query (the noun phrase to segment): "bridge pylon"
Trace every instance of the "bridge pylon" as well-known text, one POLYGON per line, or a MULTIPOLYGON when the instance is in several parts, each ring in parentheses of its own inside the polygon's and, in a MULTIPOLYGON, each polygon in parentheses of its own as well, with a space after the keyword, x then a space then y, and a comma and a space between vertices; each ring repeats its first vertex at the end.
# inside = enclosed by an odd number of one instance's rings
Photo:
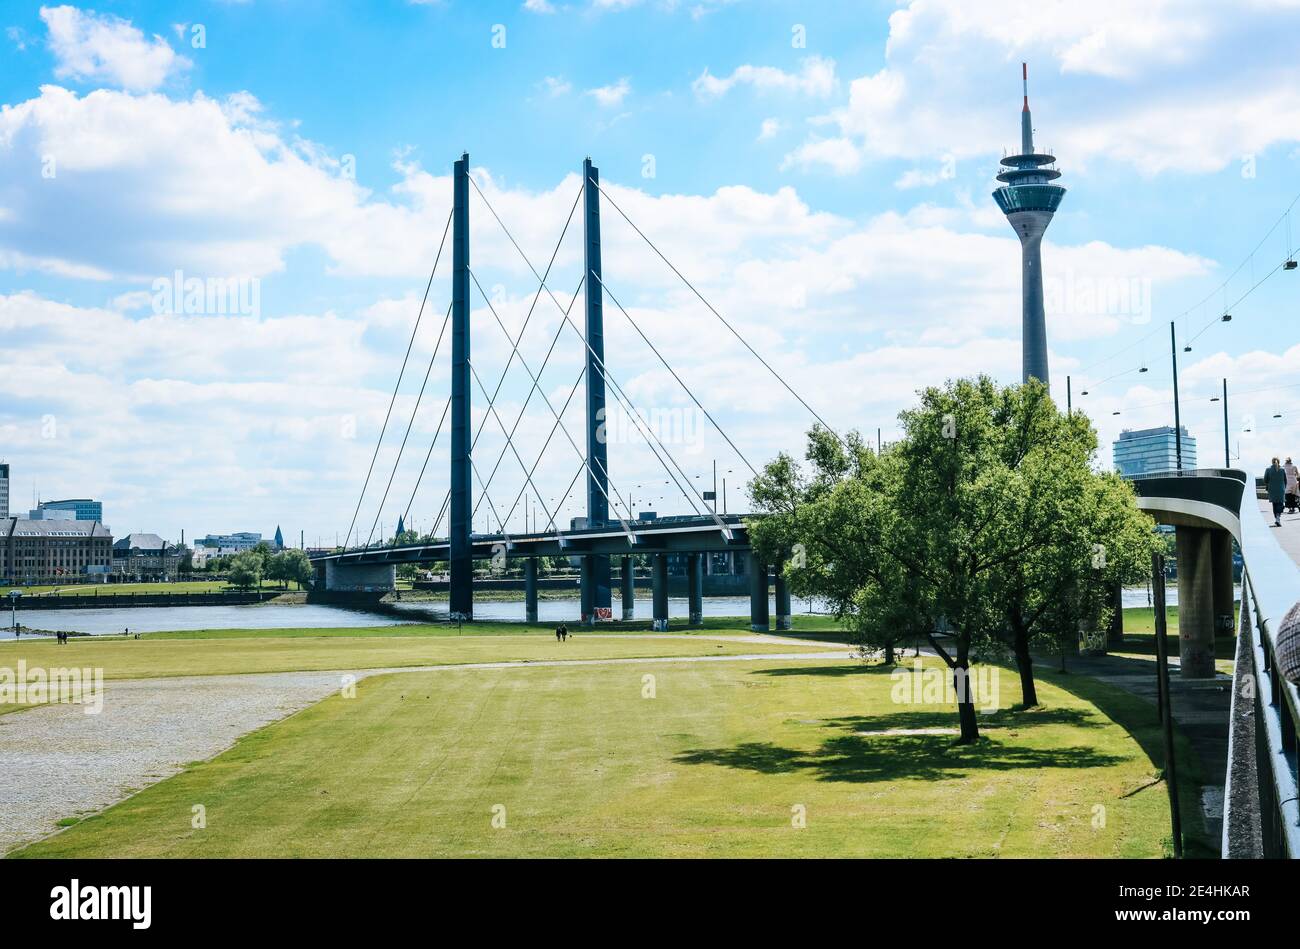
POLYGON ((451 321, 452 336, 451 377, 452 378, 449 525, 450 612, 466 619, 473 619, 473 568, 471 538, 471 508, 470 310, 469 155, 465 153, 454 163, 453 180, 452 304, 451 321))
MULTIPOLYGON (((603 282, 601 264, 600 207, 599 172, 588 157, 583 163, 584 189, 585 336, 586 344, 587 526, 602 527, 609 523, 605 361, 603 338, 603 282)), ((611 569, 609 555, 589 555, 582 559, 582 622, 589 625, 597 621, 612 619, 611 569)))

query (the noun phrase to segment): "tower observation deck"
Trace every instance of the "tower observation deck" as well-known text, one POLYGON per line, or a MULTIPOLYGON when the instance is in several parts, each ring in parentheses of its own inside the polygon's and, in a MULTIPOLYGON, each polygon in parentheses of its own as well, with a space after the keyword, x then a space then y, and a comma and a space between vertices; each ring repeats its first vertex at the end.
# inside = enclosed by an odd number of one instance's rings
POLYGON ((1022 63, 1022 80, 1024 84, 1024 102, 1021 119, 1021 153, 1002 158, 1001 163, 1006 169, 995 177, 1004 184, 993 192, 993 197, 1020 239, 1022 247, 1022 356, 1023 382, 1035 377, 1048 384, 1049 377, 1041 259, 1041 240, 1067 189, 1051 183, 1061 175, 1053 166, 1056 160, 1053 154, 1035 151, 1031 116, 1027 92, 1027 65, 1022 63))

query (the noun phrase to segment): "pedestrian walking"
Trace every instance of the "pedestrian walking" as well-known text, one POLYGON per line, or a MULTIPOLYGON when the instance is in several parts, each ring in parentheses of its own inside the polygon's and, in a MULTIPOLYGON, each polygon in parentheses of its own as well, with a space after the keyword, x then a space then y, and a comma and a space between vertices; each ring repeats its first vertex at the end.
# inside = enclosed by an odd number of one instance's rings
POLYGON ((1287 476, 1277 457, 1273 457, 1271 466, 1264 473, 1264 485, 1273 510, 1275 528, 1281 526, 1280 518, 1283 510, 1287 483, 1287 476))
POLYGON ((1296 513, 1300 503, 1300 469, 1293 463, 1292 458, 1288 457, 1283 467, 1286 477, 1286 507, 1289 513, 1296 513))

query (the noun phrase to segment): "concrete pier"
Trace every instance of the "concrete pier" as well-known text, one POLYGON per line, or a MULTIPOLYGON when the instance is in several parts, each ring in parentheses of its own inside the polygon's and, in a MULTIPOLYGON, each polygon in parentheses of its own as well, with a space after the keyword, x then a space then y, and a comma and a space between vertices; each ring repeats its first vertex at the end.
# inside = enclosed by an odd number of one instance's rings
POLYGON ((776 630, 792 630, 791 594, 783 570, 785 564, 776 564, 774 580, 776 616, 776 630))
POLYGON ((632 556, 621 557, 621 585, 622 617, 623 621, 630 621, 634 619, 634 578, 635 562, 632 556))
POLYGON ((324 587, 327 592, 390 592, 395 590, 395 567, 391 565, 369 564, 343 564, 332 560, 325 563, 324 587))
POLYGON ((701 626, 703 621, 702 600, 703 574, 703 566, 702 555, 698 553, 688 554, 686 564, 688 588, 688 622, 690 626, 701 626))
POLYGON ((1178 609, 1181 676, 1186 679, 1205 679, 1214 677, 1214 571, 1212 530, 1208 528, 1179 526, 1176 530, 1179 605, 1178 609))
POLYGON ((1123 645, 1123 585, 1117 581, 1112 588, 1110 606, 1112 610, 1111 618, 1107 633, 1107 648, 1116 648, 1123 645))
POLYGON ((652 628, 656 631, 666 631, 668 627, 668 560, 666 554, 659 553, 654 555, 652 572, 653 582, 653 619, 652 628))
POLYGON ((580 563, 580 621, 582 626, 592 626, 595 621, 595 594, 596 588, 593 557, 589 556, 583 556, 580 563))
POLYGON ((768 565, 752 550, 747 553, 747 572, 750 582, 750 600, 751 630, 766 633, 769 629, 768 576, 768 565))
POLYGON ((1236 627, 1235 616, 1233 561, 1233 539, 1227 531, 1214 530, 1211 537, 1211 551, 1213 566, 1213 600, 1214 634, 1221 637, 1234 635, 1236 627))
POLYGON ((524 563, 525 595, 525 605, 526 621, 535 624, 538 620, 538 592, 537 579, 538 567, 536 558, 529 557, 524 563))

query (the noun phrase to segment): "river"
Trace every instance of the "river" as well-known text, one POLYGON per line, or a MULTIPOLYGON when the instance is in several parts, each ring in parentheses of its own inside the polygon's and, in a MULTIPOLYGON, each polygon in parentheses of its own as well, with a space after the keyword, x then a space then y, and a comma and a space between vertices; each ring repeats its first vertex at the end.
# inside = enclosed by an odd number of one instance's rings
MULTIPOLYGON (((17 614, 22 627, 52 631, 69 631, 97 635, 178 630, 377 627, 445 620, 450 605, 446 599, 393 602, 393 611, 406 616, 314 604, 175 607, 139 607, 74 610, 22 610, 17 614)), ((475 617, 484 621, 524 621, 524 602, 519 600, 484 600, 475 604, 475 617)), ((581 609, 577 597, 539 600, 539 621, 576 623, 581 609)), ((747 597, 706 597, 703 601, 704 616, 746 616, 749 610, 747 597)), ((1143 587, 1124 589, 1124 607, 1148 606, 1148 591, 1143 587)), ((669 598, 669 618, 684 619, 688 616, 686 597, 669 598)), ((651 618, 652 599, 638 596, 635 602, 635 619, 651 618)), ((814 601, 794 600, 793 613, 825 612, 824 606, 814 601)), ((7 628, 0 628, 0 639, 13 639, 8 611, 1 620, 7 628)), ((1168 605, 1178 605, 1177 585, 1172 583, 1167 588, 1168 605)), ((769 600, 770 614, 775 617, 775 599, 769 600)), ((619 601, 615 598, 615 617, 621 617, 619 601)))

